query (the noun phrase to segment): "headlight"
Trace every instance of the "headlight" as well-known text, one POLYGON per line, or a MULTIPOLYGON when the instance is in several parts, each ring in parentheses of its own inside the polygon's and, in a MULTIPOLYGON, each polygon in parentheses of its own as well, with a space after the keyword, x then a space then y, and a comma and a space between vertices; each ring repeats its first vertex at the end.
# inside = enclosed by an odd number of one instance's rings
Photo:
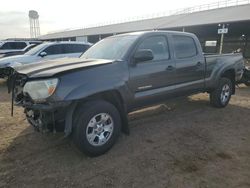
POLYGON ((58 83, 58 79, 52 79, 48 80, 32 81, 26 83, 23 89, 24 94, 25 93, 28 93, 33 100, 38 100, 45 99, 52 95, 55 91, 58 83))

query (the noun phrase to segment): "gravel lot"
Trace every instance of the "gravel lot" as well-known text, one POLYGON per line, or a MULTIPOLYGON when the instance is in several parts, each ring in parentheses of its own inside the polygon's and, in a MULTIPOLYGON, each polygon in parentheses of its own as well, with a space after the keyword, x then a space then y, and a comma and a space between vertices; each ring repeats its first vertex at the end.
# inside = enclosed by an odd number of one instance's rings
POLYGON ((138 187, 191 188, 245 188, 250 187, 250 87, 241 86, 237 89, 237 93, 225 109, 216 109, 209 106, 208 95, 204 94, 195 95, 191 97, 168 101, 164 104, 142 110, 130 115, 131 136, 122 135, 116 145, 105 155, 95 158, 90 158, 80 153, 71 143, 69 139, 64 139, 62 134, 42 134, 33 131, 24 118, 22 108, 15 108, 15 118, 10 117, 10 102, 4 82, 0 80, 0 187, 39 187, 43 188, 56 187, 138 187))

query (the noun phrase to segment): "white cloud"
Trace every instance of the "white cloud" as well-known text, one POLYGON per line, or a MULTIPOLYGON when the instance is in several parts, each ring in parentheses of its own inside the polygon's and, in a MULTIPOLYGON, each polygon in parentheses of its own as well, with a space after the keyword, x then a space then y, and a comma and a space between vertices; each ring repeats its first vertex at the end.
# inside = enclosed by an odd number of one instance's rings
POLYGON ((7 38, 12 37, 10 38, 27 37, 29 36, 29 26, 28 17, 26 13, 25 12, 13 11, 4 12, 0 11, 0 38, 4 39, 7 38))

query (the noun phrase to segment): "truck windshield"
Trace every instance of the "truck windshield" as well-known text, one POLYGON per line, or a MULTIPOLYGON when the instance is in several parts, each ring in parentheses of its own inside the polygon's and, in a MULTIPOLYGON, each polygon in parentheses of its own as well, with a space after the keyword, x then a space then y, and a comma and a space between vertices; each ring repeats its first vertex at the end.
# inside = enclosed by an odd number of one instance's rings
POLYGON ((138 37, 138 35, 125 35, 121 36, 117 36, 104 39, 97 43, 85 52, 81 57, 81 58, 88 59, 99 59, 118 60, 123 60, 124 57, 126 53, 129 48, 138 37))

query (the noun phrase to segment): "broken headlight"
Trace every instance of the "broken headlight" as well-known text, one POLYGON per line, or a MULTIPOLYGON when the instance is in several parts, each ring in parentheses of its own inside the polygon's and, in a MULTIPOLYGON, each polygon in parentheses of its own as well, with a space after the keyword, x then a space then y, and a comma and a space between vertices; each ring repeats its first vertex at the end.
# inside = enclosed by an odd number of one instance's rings
POLYGON ((23 91, 24 93, 28 93, 30 97, 34 100, 43 100, 47 98, 52 95, 55 91, 58 84, 58 79, 54 78, 55 79, 43 80, 33 81, 27 82, 24 86, 23 91))

